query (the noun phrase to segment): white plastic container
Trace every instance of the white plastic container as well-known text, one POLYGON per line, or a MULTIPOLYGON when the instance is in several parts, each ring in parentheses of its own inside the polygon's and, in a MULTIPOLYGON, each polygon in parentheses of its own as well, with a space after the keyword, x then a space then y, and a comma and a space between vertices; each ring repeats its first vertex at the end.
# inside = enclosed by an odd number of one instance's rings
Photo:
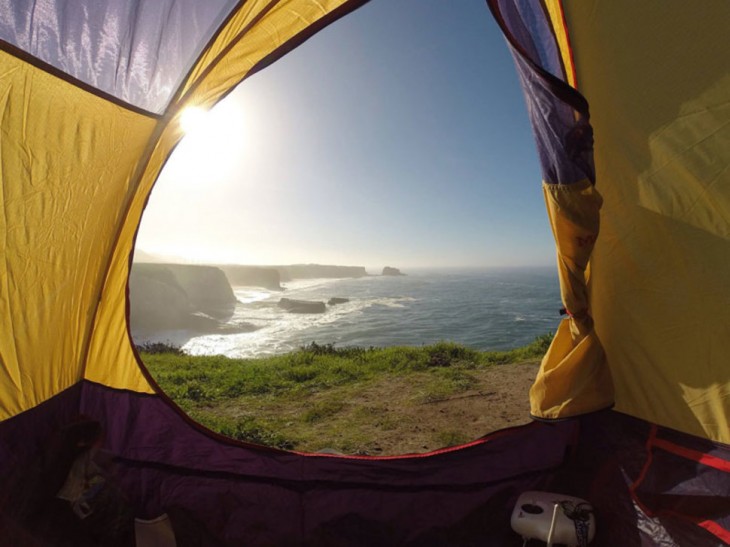
POLYGON ((158 517, 150 520, 146 520, 135 518, 135 538, 137 547, 176 547, 176 541, 171 522, 167 514, 164 513, 158 517))
POLYGON ((562 544, 572 547, 580 547, 592 541, 595 535, 595 519, 593 513, 593 507, 585 500, 571 496, 555 493, 535 491, 530 491, 522 494, 518 499, 511 516, 511 528, 525 539, 536 539, 553 544, 562 544), (576 528, 582 528, 586 543, 581 543, 580 532, 576 528), (552 527, 552 537, 549 535, 552 527))

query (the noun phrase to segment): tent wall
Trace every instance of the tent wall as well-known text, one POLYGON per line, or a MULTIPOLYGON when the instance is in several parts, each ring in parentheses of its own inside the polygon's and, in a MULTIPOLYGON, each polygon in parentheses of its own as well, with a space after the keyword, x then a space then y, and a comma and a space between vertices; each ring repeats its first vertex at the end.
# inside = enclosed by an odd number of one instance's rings
POLYGON ((566 2, 566 15, 571 34, 580 90, 590 99, 596 146, 597 184, 604 198, 601 233, 594 252, 591 297, 597 332, 606 350, 616 386, 617 409, 649 421, 726 443, 730 442, 730 281, 730 94, 730 56, 724 53, 728 49, 727 30, 730 26, 730 4, 722 0, 703 2, 566 2))
POLYGON ((0 106, 2 130, 0 153, 0 230, 4 235, 0 239, 0 357, 0 420, 33 407, 79 381, 84 375, 91 330, 108 260, 113 253, 117 228, 123 217, 124 205, 133 199, 138 162, 157 121, 102 98, 8 52, 0 51, 3 70, 0 80, 0 106))

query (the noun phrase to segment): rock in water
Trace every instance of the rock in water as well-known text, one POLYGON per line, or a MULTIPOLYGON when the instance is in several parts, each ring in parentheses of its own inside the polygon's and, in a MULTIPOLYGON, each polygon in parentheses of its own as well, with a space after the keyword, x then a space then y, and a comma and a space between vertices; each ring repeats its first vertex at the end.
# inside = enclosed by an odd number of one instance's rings
POLYGON ((382 275, 385 276, 401 276, 405 275, 397 268, 387 266, 383 268, 382 275))
POLYGON ((337 297, 333 297, 328 300, 327 304, 330 306, 346 303, 350 301, 348 298, 337 297))
POLYGON ((286 298, 281 298, 278 304, 280 307, 291 313, 323 313, 327 310, 324 302, 299 300, 286 298))

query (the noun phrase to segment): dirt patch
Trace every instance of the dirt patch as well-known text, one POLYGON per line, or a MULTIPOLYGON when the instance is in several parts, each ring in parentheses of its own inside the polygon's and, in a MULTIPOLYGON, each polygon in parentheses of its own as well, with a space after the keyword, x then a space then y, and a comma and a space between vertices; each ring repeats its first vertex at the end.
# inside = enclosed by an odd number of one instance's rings
POLYGON ((471 388, 445 397, 431 399, 422 397, 423 385, 411 378, 400 378, 371 386, 350 402, 364 410, 370 408, 379 414, 379 421, 361 424, 361 430, 372 441, 360 447, 360 453, 375 455, 389 455, 426 452, 453 445, 465 443, 497 430, 529 422, 529 390, 537 373, 538 363, 495 366, 472 373, 477 381, 471 388))
POLYGON ((287 399, 260 397, 231 401, 212 411, 236 419, 246 416, 255 419, 265 429, 292 441, 292 447, 298 451, 370 455, 394 455, 426 452, 471 441, 497 430, 530 422, 528 392, 540 365, 536 361, 463 370, 457 370, 446 367, 437 374, 432 371, 398 376, 385 374, 365 383, 332 388, 287 399))

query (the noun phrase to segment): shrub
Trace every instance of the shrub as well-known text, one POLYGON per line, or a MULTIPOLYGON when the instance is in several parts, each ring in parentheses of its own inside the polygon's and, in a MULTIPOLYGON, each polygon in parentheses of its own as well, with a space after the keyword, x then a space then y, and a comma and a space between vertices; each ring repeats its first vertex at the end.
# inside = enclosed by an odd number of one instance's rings
POLYGON ((244 416, 235 418, 214 415, 192 408, 189 412, 191 417, 206 427, 223 435, 239 441, 289 450, 296 448, 297 442, 278 433, 252 416, 244 416))
POLYGON ((179 347, 167 342, 147 342, 136 346, 139 352, 150 354, 161 354, 184 355, 184 353, 179 347))
POLYGON ((546 353, 550 346, 554 337, 554 333, 547 333, 536 337, 534 341, 523 348, 530 354, 530 357, 542 357, 546 353))
POLYGON ((479 353, 476 351, 456 343, 448 342, 441 342, 424 348, 429 357, 428 366, 433 367, 446 367, 463 362, 473 362, 478 360, 479 353))
POLYGON ((349 346, 338 348, 332 343, 319 344, 313 340, 310 344, 299 347, 299 352, 310 354, 317 356, 334 356, 348 358, 360 357, 369 352, 377 351, 374 347, 365 348, 357 346, 349 346))

